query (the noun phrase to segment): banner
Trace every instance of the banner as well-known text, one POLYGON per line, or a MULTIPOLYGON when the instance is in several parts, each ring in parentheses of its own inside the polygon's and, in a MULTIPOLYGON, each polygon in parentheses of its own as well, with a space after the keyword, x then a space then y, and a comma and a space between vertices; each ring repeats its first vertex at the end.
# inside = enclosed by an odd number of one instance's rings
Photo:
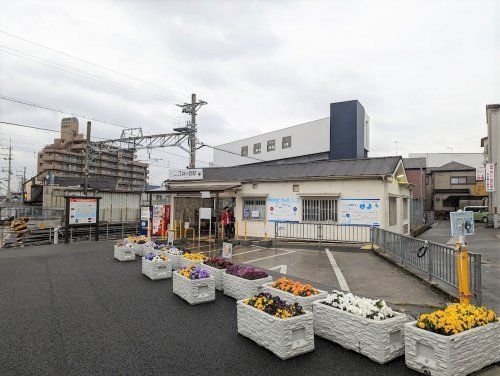
POLYGON ((484 181, 485 179, 485 167, 481 167, 476 169, 476 181, 484 181))
POLYGON ((495 174, 494 165, 493 163, 489 163, 485 165, 485 181, 486 191, 489 192, 494 192, 495 190, 495 174))
POLYGON ((340 199, 340 224, 363 225, 380 226, 380 199, 340 199))
POLYGON ((299 197, 277 198, 273 198, 269 197, 267 201, 268 215, 268 220, 271 222, 293 222, 297 223, 300 221, 300 217, 298 209, 299 205, 299 197))

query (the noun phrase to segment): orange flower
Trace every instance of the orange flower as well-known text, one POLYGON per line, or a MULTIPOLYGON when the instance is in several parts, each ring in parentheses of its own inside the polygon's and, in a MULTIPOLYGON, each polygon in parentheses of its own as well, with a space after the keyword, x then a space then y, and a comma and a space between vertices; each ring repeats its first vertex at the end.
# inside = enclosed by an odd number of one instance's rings
POLYGON ((303 284, 297 281, 293 281, 293 280, 283 277, 277 280, 278 281, 273 282, 272 287, 288 292, 296 296, 309 296, 318 294, 320 292, 309 284, 303 284))

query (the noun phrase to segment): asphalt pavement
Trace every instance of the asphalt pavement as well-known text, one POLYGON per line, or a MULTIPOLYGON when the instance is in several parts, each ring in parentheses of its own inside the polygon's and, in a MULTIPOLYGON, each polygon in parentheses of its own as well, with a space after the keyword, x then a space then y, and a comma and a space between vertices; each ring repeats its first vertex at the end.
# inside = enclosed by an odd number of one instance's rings
POLYGON ((358 354, 316 336, 314 352, 284 361, 236 332, 236 301, 217 292, 216 302, 192 306, 173 294, 171 280, 152 281, 141 274, 141 260, 121 263, 113 259, 112 241, 90 243, 84 242, 67 245, 33 247, 0 251, 0 376, 17 375, 154 375, 158 374, 177 375, 283 375, 287 374, 302 375, 417 375, 405 367, 403 356, 385 365, 380 365, 358 354))

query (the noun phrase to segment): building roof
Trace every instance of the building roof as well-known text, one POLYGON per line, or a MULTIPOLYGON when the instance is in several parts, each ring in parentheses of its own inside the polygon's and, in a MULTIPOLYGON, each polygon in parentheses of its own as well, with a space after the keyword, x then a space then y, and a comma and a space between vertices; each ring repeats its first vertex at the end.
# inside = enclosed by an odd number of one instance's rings
MULTIPOLYGON (((117 178, 90 177, 89 177, 88 181, 88 185, 90 189, 99 190, 115 190, 117 185, 117 178)), ((84 177, 66 177, 54 176, 54 184, 65 187, 69 187, 74 186, 78 187, 83 186, 84 182, 84 177)))
POLYGON ((477 170, 473 167, 466 165, 453 161, 442 166, 435 168, 432 169, 432 171, 438 171, 442 172, 449 171, 473 171, 477 170))
POLYGON ((398 156, 388 157, 337 160, 315 161, 299 163, 278 165, 250 165, 229 167, 211 168, 207 168, 203 169, 204 175, 203 181, 249 181, 315 178, 346 177, 360 177, 387 176, 393 174, 402 158, 398 156))
POLYGON ((416 158, 403 158, 403 162, 405 169, 425 169, 426 167, 426 158, 424 157, 420 157, 416 158))

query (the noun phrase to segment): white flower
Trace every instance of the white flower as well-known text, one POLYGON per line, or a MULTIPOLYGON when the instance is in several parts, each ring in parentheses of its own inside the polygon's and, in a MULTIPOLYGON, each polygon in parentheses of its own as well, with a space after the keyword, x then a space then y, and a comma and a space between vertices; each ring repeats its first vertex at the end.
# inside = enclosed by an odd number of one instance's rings
POLYGON ((357 296, 351 293, 345 294, 335 290, 325 298, 325 304, 331 305, 332 307, 340 309, 362 317, 369 318, 378 321, 394 316, 393 310, 388 306, 384 300, 375 300, 357 296))

